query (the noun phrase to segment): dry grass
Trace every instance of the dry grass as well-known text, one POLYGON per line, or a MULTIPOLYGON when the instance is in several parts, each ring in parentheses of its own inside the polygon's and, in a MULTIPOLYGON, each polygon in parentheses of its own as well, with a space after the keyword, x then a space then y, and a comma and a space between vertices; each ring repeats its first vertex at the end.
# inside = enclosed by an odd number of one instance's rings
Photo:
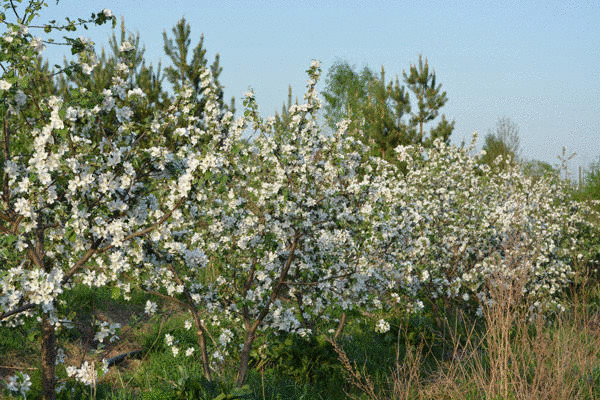
POLYGON ((473 335, 465 339, 467 344, 461 345, 459 338, 455 337, 453 355, 449 361, 439 362, 435 373, 426 375, 424 371, 424 359, 422 346, 407 348, 405 358, 390 372, 390 388, 375 388, 371 380, 349 361, 338 345, 336 349, 346 373, 349 382, 366 394, 369 399, 490 399, 541 400, 600 399, 598 382, 600 370, 600 333, 597 328, 599 315, 585 315, 576 309, 560 316, 550 324, 541 317, 531 322, 507 308, 505 304, 498 304, 485 312, 486 330, 482 335, 473 335))
POLYGON ((498 286, 493 298, 498 299, 493 305, 484 308, 486 330, 478 341, 469 340, 468 344, 469 356, 466 361, 448 367, 453 372, 446 377, 468 383, 482 398, 493 399, 536 400, 593 399, 598 397, 594 392, 593 374, 600 365, 600 338, 594 326, 595 316, 588 315, 581 304, 575 304, 570 311, 562 314, 552 321, 548 321, 539 316, 529 321, 521 297, 522 290, 521 281, 517 275, 514 280, 498 286))
POLYGON ((336 348, 349 382, 366 394, 369 399, 488 399, 541 400, 600 399, 600 315, 597 310, 591 310, 584 296, 573 296, 570 309, 550 320, 539 317, 531 318, 523 285, 527 280, 527 268, 517 267, 517 261, 523 263, 523 257, 515 257, 510 273, 504 272, 490 279, 489 286, 493 302, 483 307, 485 329, 481 332, 471 331, 467 338, 459 337, 456 328, 452 338, 453 352, 449 360, 438 362, 434 373, 425 372, 423 346, 409 347, 403 360, 397 363, 389 378, 389 388, 375 388, 369 378, 361 375, 360 371, 347 359, 342 349, 336 348))
MULTIPOLYGON (((366 374, 361 373, 355 362, 354 364, 350 362, 344 350, 332 339, 328 339, 329 343, 333 346, 334 350, 338 356, 340 362, 344 368, 348 382, 357 388, 366 395, 371 400, 378 400, 379 398, 376 393, 375 386, 370 377, 366 374)), ((347 393, 350 398, 351 396, 347 393)))

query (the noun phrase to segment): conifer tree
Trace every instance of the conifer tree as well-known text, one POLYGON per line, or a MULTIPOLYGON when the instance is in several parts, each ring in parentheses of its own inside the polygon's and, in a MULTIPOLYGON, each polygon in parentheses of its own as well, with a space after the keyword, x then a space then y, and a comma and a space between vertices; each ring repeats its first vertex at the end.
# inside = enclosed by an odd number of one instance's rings
POLYGON ((386 83, 384 69, 382 66, 379 78, 373 78, 369 83, 367 99, 364 109, 364 130, 365 136, 376 154, 385 159, 389 157, 392 149, 401 144, 410 143, 413 136, 409 125, 408 127, 402 118, 410 109, 408 94, 400 84, 397 78, 393 81, 386 83))
POLYGON ((446 92, 441 90, 441 84, 436 84, 436 75, 434 71, 430 71, 427 59, 424 60, 420 54, 418 64, 410 65, 409 73, 403 72, 404 81, 410 91, 416 99, 416 109, 411 114, 411 118, 410 122, 412 127, 416 128, 419 141, 429 144, 438 138, 442 138, 447 143, 454 126, 454 122, 449 122, 443 115, 441 122, 435 127, 431 129, 428 139, 424 139, 424 125, 429 122, 433 121, 439 114, 439 110, 446 104, 447 100, 446 92))
POLYGON ((292 89, 291 85, 288 85, 288 93, 287 104, 285 101, 283 104, 280 112, 275 112, 274 120, 275 132, 282 134, 286 130, 291 121, 291 117, 290 110, 293 104, 298 104, 298 100, 296 97, 295 102, 292 102, 292 89))
POLYGON ((340 120, 347 118, 352 121, 348 128, 350 132, 372 148, 373 153, 384 158, 388 157, 391 150, 399 144, 406 144, 412 137, 403 117, 410 109, 409 98, 404 88, 399 84, 398 79, 386 83, 384 67, 382 67, 379 78, 367 66, 359 73, 354 71, 352 67, 344 62, 339 62, 330 68, 327 80, 327 88, 323 95, 326 101, 325 110, 327 120, 332 130, 340 120))
POLYGON ((216 55, 213 63, 209 66, 206 57, 206 50, 204 47, 204 37, 202 34, 198 43, 193 49, 190 48, 191 44, 191 28, 189 23, 182 17, 172 29, 172 38, 163 30, 164 51, 173 64, 164 69, 167 79, 175 90, 179 90, 184 82, 189 82, 197 97, 201 99, 199 109, 194 111, 199 117, 202 113, 205 102, 202 99, 203 90, 200 76, 201 72, 204 68, 209 67, 213 75, 217 89, 218 102, 222 112, 223 113, 227 111, 235 112, 234 98, 232 98, 230 105, 226 105, 223 100, 223 87, 217 79, 222 71, 219 54, 216 55))
POLYGON ((440 108, 447 102, 446 92, 441 90, 441 85, 436 83, 436 75, 429 67, 427 60, 420 57, 417 65, 411 65, 409 72, 403 74, 405 87, 401 84, 397 76, 394 80, 386 81, 384 67, 378 76, 367 67, 358 73, 347 62, 338 62, 330 68, 326 82, 326 88, 323 94, 325 101, 325 117, 330 127, 334 128, 336 123, 345 118, 353 120, 348 129, 372 148, 374 154, 384 158, 390 158, 391 150, 399 145, 420 144, 428 146, 437 138, 441 138, 447 143, 454 126, 454 121, 449 121, 443 114, 437 124, 426 131, 426 126, 438 117, 440 108), (415 107, 411 106, 411 97, 414 97, 415 107))
POLYGON ((40 55, 36 59, 37 61, 36 70, 32 71, 30 75, 30 79, 35 83, 36 87, 40 93, 56 93, 55 84, 52 78, 52 71, 47 60, 43 59, 40 55))

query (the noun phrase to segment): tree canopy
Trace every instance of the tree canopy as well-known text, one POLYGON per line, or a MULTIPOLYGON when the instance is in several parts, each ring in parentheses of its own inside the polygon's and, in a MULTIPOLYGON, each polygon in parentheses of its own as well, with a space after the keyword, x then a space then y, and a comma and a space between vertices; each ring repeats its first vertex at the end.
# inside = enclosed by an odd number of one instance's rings
POLYGON ((495 128, 487 133, 484 139, 483 149, 485 152, 480 161, 492 166, 500 155, 503 161, 513 163, 518 162, 520 158, 520 141, 519 128, 517 124, 507 117, 502 117, 497 120, 495 128))
POLYGON ((374 73, 369 67, 365 67, 360 71, 356 71, 354 67, 343 61, 336 62, 329 70, 323 95, 325 102, 325 117, 330 127, 334 127, 343 119, 351 120, 349 127, 350 132, 361 139, 365 144, 369 145, 373 153, 389 160, 391 156, 390 150, 400 145, 422 144, 429 148, 435 139, 440 138, 447 143, 454 128, 454 121, 449 121, 443 113, 437 122, 433 122, 440 116, 440 110, 447 102, 446 93, 437 82, 435 72, 430 68, 427 60, 420 56, 417 64, 412 64, 407 72, 403 72, 403 86, 397 76, 387 82, 383 65, 379 74, 374 73))

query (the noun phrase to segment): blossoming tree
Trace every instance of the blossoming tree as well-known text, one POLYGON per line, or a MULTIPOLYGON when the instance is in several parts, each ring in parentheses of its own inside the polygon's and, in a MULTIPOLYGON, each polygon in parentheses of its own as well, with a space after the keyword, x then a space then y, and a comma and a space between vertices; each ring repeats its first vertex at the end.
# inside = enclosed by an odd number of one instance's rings
MULTIPOLYGON (((508 164, 499 174, 486 165, 479 162, 479 155, 471 156, 475 142, 470 147, 460 148, 438 141, 429 149, 416 146, 399 146, 396 150, 398 157, 408 165, 404 183, 413 190, 406 191, 402 201, 411 205, 411 212, 417 222, 410 231, 409 245, 398 257, 398 261, 406 263, 405 278, 397 284, 404 292, 435 307, 455 305, 464 310, 481 312, 481 305, 494 300, 490 298, 489 285, 498 285, 502 279, 519 275, 524 281, 524 297, 532 307, 531 313, 543 313, 562 309, 558 297, 573 277, 572 254, 580 245, 574 238, 578 226, 588 223, 585 216, 590 210, 568 199, 564 185, 555 177, 534 178, 525 174, 518 166, 508 164)), ((497 163, 506 161, 498 158, 497 163)))
MULTIPOLYGON (((231 123, 231 115, 222 115, 210 105, 202 121, 190 113, 194 105, 190 90, 181 91, 166 112, 156 111, 151 119, 136 119, 137 111, 149 106, 142 91, 128 88, 128 52, 132 46, 121 45, 121 59, 110 84, 100 93, 81 86, 71 88, 71 104, 43 92, 31 79, 35 72, 37 55, 42 48, 42 40, 28 32, 35 27, 31 22, 43 3, 31 1, 22 11, 8 3, 18 21, 11 23, 2 13, 2 22, 8 29, 0 38, 1 53, 0 104, 2 119, 3 164, 0 232, 5 242, 14 245, 13 259, 0 271, 0 319, 7 324, 17 324, 25 317, 39 317, 41 321, 41 346, 42 388, 44 400, 55 398, 56 327, 60 326, 59 316, 70 307, 61 303, 62 296, 78 282, 93 287, 116 285, 127 295, 129 283, 121 278, 125 275, 136 275, 136 264, 145 258, 145 243, 153 233, 177 231, 194 205, 190 201, 197 178, 218 167, 223 135, 210 135, 211 140, 206 144, 207 130, 231 123)), ((92 73, 95 55, 87 43, 79 39, 70 41, 81 65, 70 73, 92 73)), ((113 18, 108 9, 92 16, 92 22, 102 23, 113 18)), ((204 79, 207 90, 216 99, 210 73, 206 70, 204 79)), ((177 251, 187 252, 187 242, 182 241, 177 251)), ((60 27, 49 24, 42 27, 49 31, 60 27)), ((67 30, 75 29, 75 23, 70 23, 67 30)), ((168 244, 178 241, 172 237, 168 244)))
MULTIPOLYGON (((275 129, 273 119, 261 120, 251 91, 245 99, 247 124, 255 130, 249 141, 231 139, 236 150, 228 153, 231 158, 221 174, 212 174, 213 184, 197 197, 199 203, 194 225, 186 233, 201 252, 191 259, 177 259, 167 252, 147 259, 146 288, 160 294, 177 298, 187 304, 197 324, 221 325, 226 320, 233 329, 222 329, 213 357, 217 361, 237 342, 241 345, 237 384, 241 385, 246 379, 250 354, 254 341, 260 331, 291 332, 304 336, 312 333, 316 321, 329 320, 332 310, 346 309, 364 303, 372 293, 367 290, 375 271, 369 257, 378 241, 372 238, 376 211, 390 206, 377 193, 388 190, 388 181, 374 169, 384 169, 386 164, 365 156, 366 148, 345 133, 345 124, 340 125, 337 133, 329 136, 321 132, 315 116, 320 104, 315 88, 320 71, 319 63, 314 61, 308 71, 309 81, 304 104, 291 106, 289 113, 290 124, 282 132, 275 129), (213 314, 215 323, 200 321, 196 310, 213 314)), ((165 248, 178 248, 167 236, 165 248)), ((200 337, 201 351, 205 348, 200 337)))
MULTIPOLYGON (((21 10, 10 1, 2 2, 16 22, 0 13, 0 22, 8 28, 0 37, 0 114, 2 118, 0 226, 3 264, 0 268, 0 322, 14 327, 27 318, 40 318, 42 389, 44 399, 56 397, 57 329, 69 307, 62 299, 76 285, 117 287, 126 298, 134 285, 180 304, 191 313, 206 379, 222 358, 232 354, 239 362, 236 385, 242 385, 247 377, 251 351, 258 335, 286 332, 304 336, 335 327, 337 315, 354 307, 379 307, 387 301, 406 313, 452 304, 475 313, 483 304, 494 300, 487 289, 497 276, 515 276, 516 267, 525 270, 525 292, 536 313, 561 307, 556 297, 573 276, 569 256, 576 248, 571 236, 585 217, 564 196, 558 182, 549 178, 532 179, 513 166, 494 173, 467 150, 436 141, 432 147, 400 146, 395 151, 403 168, 367 154, 365 146, 346 133, 348 122, 341 122, 335 134, 322 133, 317 120, 320 103, 315 89, 320 72, 319 62, 311 63, 304 104, 290 106, 285 126, 260 118, 252 91, 246 95, 244 116, 236 120, 219 106, 218 89, 208 70, 200 71, 203 113, 196 115, 197 98, 185 83, 164 109, 154 107, 140 88, 130 87, 133 62, 131 42, 121 42, 118 61, 108 86, 94 89, 85 85, 86 79, 74 79, 67 100, 51 94, 52 78, 40 72, 38 56, 48 40, 35 37, 29 30, 74 30, 78 24, 115 21, 109 9, 92 15, 92 19, 36 26, 32 22, 44 3, 32 0, 21 10)), ((98 60, 89 42, 82 39, 66 39, 78 58, 61 73, 91 75, 98 60)), ((88 363, 66 367, 66 373, 91 386, 95 381, 95 366, 88 363)), ((24 375, 10 379, 8 387, 23 394, 32 383, 24 375)), ((99 323, 98 342, 113 334, 117 325, 99 323)), ((168 334, 164 337, 174 356, 181 354, 176 337, 168 334)), ((390 323, 380 319, 374 328, 381 333, 390 329, 390 323)), ((146 312, 156 312, 156 305, 149 300, 146 312)))

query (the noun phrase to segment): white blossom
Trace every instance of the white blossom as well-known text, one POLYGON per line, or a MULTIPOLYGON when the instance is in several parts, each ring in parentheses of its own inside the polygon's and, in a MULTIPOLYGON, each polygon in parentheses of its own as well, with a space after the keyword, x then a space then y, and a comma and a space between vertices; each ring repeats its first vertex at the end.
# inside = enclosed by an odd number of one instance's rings
POLYGON ((18 393, 25 398, 27 393, 31 387, 31 381, 29 375, 24 373, 17 373, 19 374, 8 377, 7 384, 7 389, 12 392, 18 393))
POLYGON ((375 331, 379 333, 385 333, 389 331, 390 329, 390 324, 386 321, 384 319, 380 319, 377 323, 375 327, 375 331))
POLYGON ((174 337, 170 334, 165 334, 165 342, 168 346, 172 346, 174 342, 174 337))
POLYGON ((157 305, 156 303, 149 300, 148 299, 145 305, 145 313, 150 316, 155 314, 157 310, 157 305))
POLYGON ((7 81, 3 79, 0 79, 0 90, 9 90, 12 86, 12 84, 7 81))
POLYGON ((127 52, 133 50, 134 50, 134 46, 128 41, 124 41, 120 46, 119 50, 122 52, 127 52))

